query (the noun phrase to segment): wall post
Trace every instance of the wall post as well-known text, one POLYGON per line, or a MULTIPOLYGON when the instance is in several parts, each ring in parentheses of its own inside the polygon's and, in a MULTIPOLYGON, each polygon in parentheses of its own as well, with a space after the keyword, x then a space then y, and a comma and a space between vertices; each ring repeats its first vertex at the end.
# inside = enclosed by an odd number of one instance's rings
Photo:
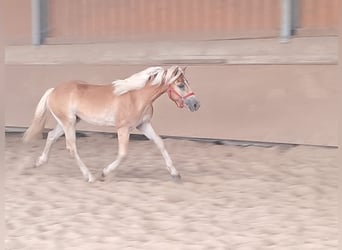
POLYGON ((292 0, 281 0, 281 22, 280 37, 280 41, 283 42, 288 42, 292 34, 292 27, 293 21, 292 19, 293 15, 292 0))
POLYGON ((36 46, 40 45, 41 43, 42 38, 41 37, 41 9, 40 0, 31 0, 31 4, 32 22, 32 44, 36 46))

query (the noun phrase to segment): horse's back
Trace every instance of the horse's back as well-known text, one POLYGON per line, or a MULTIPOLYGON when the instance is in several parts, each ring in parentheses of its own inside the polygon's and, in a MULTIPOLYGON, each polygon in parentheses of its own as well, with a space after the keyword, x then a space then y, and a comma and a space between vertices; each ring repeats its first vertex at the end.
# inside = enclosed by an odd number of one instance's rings
POLYGON ((112 85, 99 85, 91 84, 81 81, 69 81, 61 84, 57 86, 51 94, 49 102, 50 110, 58 117, 62 116, 66 116, 70 118, 72 116, 77 116, 83 119, 91 121, 90 117, 100 115, 107 111, 107 109, 113 106, 114 100, 114 96, 113 89, 112 85))
POLYGON ((112 98, 113 94, 113 89, 112 85, 102 85, 90 84, 86 82, 78 80, 64 82, 56 86, 50 98, 57 99, 62 102, 66 102, 68 100, 72 99, 72 101, 83 101, 88 100, 94 101, 101 100, 109 98, 112 98))

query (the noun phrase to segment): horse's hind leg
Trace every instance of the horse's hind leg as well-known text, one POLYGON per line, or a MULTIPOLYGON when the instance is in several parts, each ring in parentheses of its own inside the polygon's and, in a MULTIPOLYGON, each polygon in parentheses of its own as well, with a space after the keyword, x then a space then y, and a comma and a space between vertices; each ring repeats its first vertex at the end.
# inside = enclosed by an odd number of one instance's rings
POLYGON ((83 162, 78 154, 76 146, 76 142, 75 125, 75 121, 73 122, 68 122, 65 124, 63 124, 66 140, 66 147, 75 158, 80 169, 85 179, 89 182, 93 182, 96 180, 95 179, 89 170, 83 162))
POLYGON ((64 131, 61 125, 59 124, 57 124, 57 125, 54 129, 49 132, 47 137, 45 146, 43 151, 41 155, 37 160, 35 164, 36 167, 40 166, 48 161, 49 153, 52 145, 58 138, 64 134, 64 131))

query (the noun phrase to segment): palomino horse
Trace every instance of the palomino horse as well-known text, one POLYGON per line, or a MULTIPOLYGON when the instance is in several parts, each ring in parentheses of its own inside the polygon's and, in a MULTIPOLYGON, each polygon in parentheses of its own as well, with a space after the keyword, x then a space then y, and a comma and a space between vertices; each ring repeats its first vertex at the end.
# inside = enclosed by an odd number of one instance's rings
POLYGON ((180 175, 174 166, 161 138, 156 133, 150 123, 153 112, 152 104, 158 97, 167 92, 171 100, 174 101, 179 108, 183 108, 185 104, 191 112, 198 110, 200 105, 191 89, 187 80, 184 74, 185 70, 177 66, 173 66, 167 69, 160 67, 150 67, 123 80, 116 80, 112 84, 104 85, 93 85, 78 81, 72 81, 61 84, 54 88, 48 89, 40 100, 35 111, 33 122, 24 134, 24 141, 28 141, 41 135, 47 116, 48 109, 57 121, 56 127, 48 133, 45 147, 41 155, 36 162, 35 166, 39 166, 47 162, 51 146, 59 137, 65 134, 66 142, 66 147, 75 158, 79 167, 85 178, 89 182, 93 182, 95 179, 81 159, 77 151, 76 145, 75 126, 78 120, 83 120, 92 124, 113 126, 117 128, 118 140, 119 145, 117 159, 102 170, 102 177, 104 177, 117 168, 127 154, 127 150, 130 132, 135 128, 139 129, 144 135, 155 143, 161 152, 166 164, 167 169, 170 173, 172 177, 180 178, 180 175))

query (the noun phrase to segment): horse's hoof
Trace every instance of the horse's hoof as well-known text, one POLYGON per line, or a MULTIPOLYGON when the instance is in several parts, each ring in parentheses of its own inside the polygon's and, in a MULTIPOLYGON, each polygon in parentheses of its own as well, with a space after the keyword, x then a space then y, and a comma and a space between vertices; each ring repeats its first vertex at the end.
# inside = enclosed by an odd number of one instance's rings
POLYGON ((91 183, 95 182, 95 179, 92 175, 87 178, 87 182, 91 183))
POLYGON ((47 160, 40 158, 35 162, 34 167, 37 167, 35 168, 42 166, 45 162, 46 164, 47 160))
POLYGON ((99 181, 104 182, 105 181, 105 177, 106 177, 104 173, 102 173, 100 177, 98 179, 99 181))
POLYGON ((181 182, 182 181, 181 176, 180 174, 175 174, 177 175, 171 175, 171 176, 173 180, 173 181, 177 182, 181 182))

